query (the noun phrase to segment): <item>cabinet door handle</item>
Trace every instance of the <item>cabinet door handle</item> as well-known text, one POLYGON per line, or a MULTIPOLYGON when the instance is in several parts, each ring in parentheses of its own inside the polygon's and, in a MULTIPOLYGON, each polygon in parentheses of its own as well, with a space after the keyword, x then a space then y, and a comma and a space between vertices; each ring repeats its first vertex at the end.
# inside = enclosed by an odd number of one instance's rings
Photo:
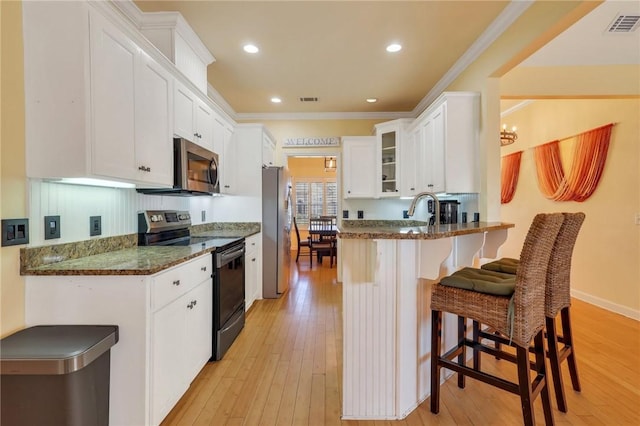
POLYGON ((349 190, 346 192, 350 194, 352 192, 349 190))
POLYGON ((206 272, 207 271, 207 267, 206 266, 202 266, 204 267, 201 267, 201 271, 206 272))
POLYGON ((230 186, 228 185, 224 185, 225 188, 230 188, 230 186))
POLYGON ((193 306, 196 306, 197 304, 197 300, 195 300, 191 302, 193 306))
POLYGON ((255 262, 256 260, 256 258, 252 258, 252 262, 255 262))
POLYGON ((145 172, 150 172, 152 168, 142 165, 140 166, 139 166, 138 170, 145 172))
POLYGON ((428 187, 432 187, 435 185, 431 184, 428 184, 428 187))
POLYGON ((413 191, 416 189, 413 187, 411 187, 410 190, 413 191))
POLYGON ((172 284, 176 286, 179 286, 180 284, 180 280, 178 279, 179 280, 174 280, 172 284))
POLYGON ((187 307, 189 309, 193 309, 193 302, 192 302, 188 304, 187 307))

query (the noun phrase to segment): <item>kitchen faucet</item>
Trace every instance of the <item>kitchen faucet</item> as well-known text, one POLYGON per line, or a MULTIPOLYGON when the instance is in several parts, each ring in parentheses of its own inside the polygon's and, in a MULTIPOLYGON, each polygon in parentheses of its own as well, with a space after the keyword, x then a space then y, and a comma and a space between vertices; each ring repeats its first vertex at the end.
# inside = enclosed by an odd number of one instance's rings
POLYGON ((413 199, 410 206, 407 214, 410 218, 414 215, 416 206, 419 200, 425 197, 429 196, 434 200, 435 204, 435 210, 434 212, 435 220, 434 222, 435 226, 439 226, 440 220, 439 216, 440 208, 439 200, 434 192, 421 192, 416 195, 413 199))

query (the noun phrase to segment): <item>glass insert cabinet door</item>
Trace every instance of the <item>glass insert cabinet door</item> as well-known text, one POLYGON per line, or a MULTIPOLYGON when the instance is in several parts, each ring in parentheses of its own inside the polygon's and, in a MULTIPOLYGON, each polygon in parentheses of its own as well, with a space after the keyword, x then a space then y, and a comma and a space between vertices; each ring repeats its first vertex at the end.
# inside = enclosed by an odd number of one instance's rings
POLYGON ((398 190, 397 173, 397 131, 391 131, 381 134, 381 142, 380 146, 381 152, 381 184, 380 189, 381 195, 390 194, 396 194, 398 190))

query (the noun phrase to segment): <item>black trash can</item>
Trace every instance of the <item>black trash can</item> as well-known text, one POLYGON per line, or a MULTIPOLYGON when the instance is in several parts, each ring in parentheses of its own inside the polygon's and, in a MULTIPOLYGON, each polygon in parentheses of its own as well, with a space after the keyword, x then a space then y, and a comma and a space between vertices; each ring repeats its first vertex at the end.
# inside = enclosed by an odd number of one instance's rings
POLYGON ((118 342, 118 325, 51 325, 26 328, 0 340, 0 400, 0 424, 16 426, 23 425, 58 425, 81 426, 95 425, 106 426, 109 422, 110 348, 118 342))

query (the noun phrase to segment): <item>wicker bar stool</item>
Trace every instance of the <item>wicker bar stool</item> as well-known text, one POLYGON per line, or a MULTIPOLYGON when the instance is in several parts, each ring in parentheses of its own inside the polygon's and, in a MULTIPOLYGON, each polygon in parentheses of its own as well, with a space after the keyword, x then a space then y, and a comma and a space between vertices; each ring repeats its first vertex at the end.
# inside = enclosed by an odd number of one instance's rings
MULTIPOLYGON (((431 362, 431 412, 438 413, 440 394, 440 369, 444 367, 458 373, 458 386, 464 389, 466 376, 521 396, 524 425, 535 425, 533 404, 537 395, 541 396, 546 425, 554 423, 547 382, 543 332, 545 324, 544 307, 545 277, 553 246, 564 219, 561 213, 551 214, 539 214, 534 218, 524 242, 514 283, 514 293, 510 296, 493 292, 490 285, 480 291, 458 287, 453 273, 453 280, 443 279, 432 287, 431 307, 432 311, 431 362), (487 345, 466 338, 466 318, 479 323, 486 324, 498 333, 502 343, 515 347, 518 376, 518 383, 511 382, 480 370, 479 356, 474 358, 473 367, 466 366, 466 347, 471 346, 476 354, 479 350, 496 356, 496 349, 487 345), (458 342, 452 349, 441 355, 442 312, 448 312, 458 316, 458 342), (529 355, 529 346, 533 340, 535 351, 535 378, 531 381, 529 355)), ((480 280, 463 279, 462 282, 470 282, 473 289, 480 280)))
MULTIPOLYGON (((545 317, 548 354, 558 409, 562 412, 568 411, 561 370, 562 362, 567 361, 573 389, 579 392, 581 388, 579 380, 571 327, 570 314, 571 299, 570 294, 570 275, 572 255, 579 231, 585 219, 585 213, 580 212, 576 213, 564 213, 565 219, 556 239, 547 271, 545 293, 545 317), (559 313, 561 318, 561 335, 557 335, 556 320, 559 313)), ((482 269, 507 273, 513 273, 513 269, 518 266, 519 260, 510 258, 506 258, 483 265, 482 269)))

